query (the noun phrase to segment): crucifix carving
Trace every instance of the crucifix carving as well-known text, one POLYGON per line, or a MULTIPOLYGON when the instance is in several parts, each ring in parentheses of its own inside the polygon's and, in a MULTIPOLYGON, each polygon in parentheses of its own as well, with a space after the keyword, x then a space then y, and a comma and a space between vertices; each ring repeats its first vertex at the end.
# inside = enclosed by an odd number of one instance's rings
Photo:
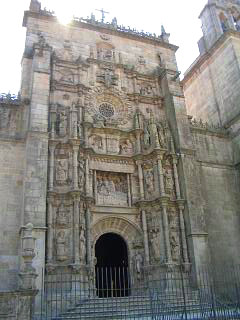
POLYGON ((104 23, 105 15, 105 14, 109 14, 109 12, 104 11, 103 7, 101 10, 97 9, 94 10, 101 12, 102 16, 101 22, 104 23))

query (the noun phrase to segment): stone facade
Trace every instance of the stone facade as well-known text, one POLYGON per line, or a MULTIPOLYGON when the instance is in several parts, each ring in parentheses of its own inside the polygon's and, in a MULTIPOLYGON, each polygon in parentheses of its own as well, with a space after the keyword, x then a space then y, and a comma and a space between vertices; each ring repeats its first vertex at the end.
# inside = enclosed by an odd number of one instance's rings
MULTIPOLYGON (((24 274, 34 282, 37 274, 36 286, 39 290, 44 279, 42 271, 44 267, 53 274, 64 268, 76 272, 87 278, 95 265, 95 245, 100 236, 106 233, 115 233, 121 236, 127 244, 129 266, 132 270, 137 256, 148 270, 175 268, 183 265, 185 270, 202 268, 212 262, 217 265, 228 262, 239 263, 238 248, 239 240, 239 174, 235 147, 238 143, 237 137, 221 125, 209 125, 193 119, 187 113, 199 116, 194 110, 198 109, 200 114, 213 115, 213 122, 220 115, 210 103, 214 100, 210 85, 200 101, 196 101, 197 81, 191 73, 184 81, 188 113, 186 106, 175 57, 176 47, 168 42, 169 35, 163 29, 161 36, 141 33, 117 26, 115 18, 111 24, 100 23, 94 19, 76 19, 68 26, 60 25, 53 13, 41 9, 40 2, 32 0, 29 11, 25 11, 23 25, 27 28, 26 45, 22 62, 22 81, 20 97, 2 96, 0 103, 0 161, 1 165, 0 178, 2 211, 0 228, 0 290, 17 290, 17 274, 24 274), (25 256, 20 254, 23 249, 20 239, 25 239, 25 226, 33 228, 31 237, 35 238, 35 255, 30 254, 33 269, 23 268, 25 256), (195 87, 187 86, 190 81, 195 87)), ((221 42, 223 55, 233 49, 233 43, 238 44, 238 34, 232 30, 225 42, 221 42)), ((228 119, 224 101, 220 109, 223 119, 228 119)), ((228 106, 229 113, 235 114, 237 109, 228 106)), ((238 72, 230 66, 228 72, 238 72)))

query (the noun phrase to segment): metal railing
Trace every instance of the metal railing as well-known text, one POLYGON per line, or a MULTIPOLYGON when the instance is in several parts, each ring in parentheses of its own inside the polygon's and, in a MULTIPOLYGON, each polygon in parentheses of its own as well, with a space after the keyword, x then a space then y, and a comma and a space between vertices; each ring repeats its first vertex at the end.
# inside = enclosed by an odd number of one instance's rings
POLYGON ((49 273, 45 273, 44 287, 41 293, 41 302, 36 307, 34 319, 48 320, 83 319, 96 320, 105 319, 121 319, 168 320, 189 319, 193 320, 208 319, 240 319, 240 271, 238 267, 225 268, 216 270, 209 269, 188 273, 179 268, 172 270, 151 266, 138 273, 132 272, 126 267, 115 267, 95 268, 94 273, 87 270, 76 271, 70 272, 64 269, 49 273))

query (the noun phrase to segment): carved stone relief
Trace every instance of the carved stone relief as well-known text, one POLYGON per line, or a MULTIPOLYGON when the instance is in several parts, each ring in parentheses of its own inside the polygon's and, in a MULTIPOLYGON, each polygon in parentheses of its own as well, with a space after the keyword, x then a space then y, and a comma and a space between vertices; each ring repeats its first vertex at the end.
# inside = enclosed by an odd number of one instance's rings
POLYGON ((101 136, 97 135, 94 134, 89 137, 89 142, 90 146, 94 149, 95 152, 102 152, 104 151, 103 138, 101 136))
POLYGON ((179 231, 180 233, 178 217, 177 211, 173 208, 169 208, 168 212, 169 228, 169 235, 171 250, 172 258, 173 262, 179 262, 180 258, 181 251, 180 250, 180 242, 179 231))
POLYGON ((120 150, 119 153, 123 155, 129 155, 133 154, 134 149, 133 147, 133 143, 128 139, 124 139, 120 141, 120 147, 119 145, 120 150))
POLYGON ((8 297, 0 297, 0 315, 10 315, 14 313, 15 309, 16 301, 13 300, 15 299, 8 297))
POLYGON ((61 203, 61 205, 57 208, 56 217, 56 224, 59 226, 67 226, 69 223, 69 210, 65 207, 63 203, 61 203))
POLYGON ((125 174, 116 173, 98 172, 97 173, 97 204, 105 205, 124 205, 124 206, 128 204, 127 193, 127 179, 125 174))
POLYGON ((155 184, 154 171, 152 167, 146 166, 145 165, 144 172, 144 178, 145 194, 147 199, 148 199, 152 198, 155 194, 155 184))
POLYGON ((80 231, 80 236, 79 241, 80 239, 80 262, 83 263, 85 262, 86 254, 86 244, 85 231, 82 225, 80 231))
POLYGON ((60 187, 69 185, 72 180, 72 163, 71 154, 68 146, 66 145, 60 145, 56 148, 55 153, 55 184, 60 187))
POLYGON ((93 88, 89 94, 85 96, 85 109, 88 114, 90 121, 100 127, 111 127, 124 126, 133 118, 133 114, 132 107, 126 98, 117 90, 110 90, 114 92, 105 91, 102 87, 93 88))
POLYGON ((79 158, 78 163, 78 183, 80 191, 83 192, 85 187, 85 159, 81 158, 79 158))
POLYGON ((62 230, 57 231, 56 238, 56 248, 57 260, 62 261, 64 261, 68 259, 68 240, 68 231, 66 230, 60 229, 62 230))

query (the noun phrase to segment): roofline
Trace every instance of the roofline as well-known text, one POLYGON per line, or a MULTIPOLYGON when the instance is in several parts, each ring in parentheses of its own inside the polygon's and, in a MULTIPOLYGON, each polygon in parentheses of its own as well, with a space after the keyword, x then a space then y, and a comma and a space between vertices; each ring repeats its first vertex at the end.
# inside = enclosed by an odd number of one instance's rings
POLYGON ((238 36, 236 37, 240 38, 240 33, 239 31, 229 30, 222 34, 222 35, 206 53, 202 55, 198 56, 198 58, 193 62, 193 66, 188 69, 184 75, 184 77, 182 81, 180 82, 184 85, 190 79, 197 69, 199 69, 220 47, 226 40, 232 36, 238 36))
MULTIPOLYGON (((122 37, 129 38, 133 40, 140 41, 153 44, 153 45, 157 45, 160 47, 164 47, 169 49, 175 52, 177 51, 179 47, 175 45, 165 42, 159 39, 155 39, 152 37, 143 37, 137 34, 135 34, 113 29, 101 24, 97 25, 89 23, 74 20, 67 26, 72 27, 77 27, 90 30, 101 31, 108 34, 115 35, 122 37)), ((27 21, 29 17, 45 20, 49 20, 56 23, 60 23, 59 22, 56 16, 50 15, 43 15, 43 14, 30 11, 24 11, 23 24, 22 22, 23 27, 27 27, 27 21)))

